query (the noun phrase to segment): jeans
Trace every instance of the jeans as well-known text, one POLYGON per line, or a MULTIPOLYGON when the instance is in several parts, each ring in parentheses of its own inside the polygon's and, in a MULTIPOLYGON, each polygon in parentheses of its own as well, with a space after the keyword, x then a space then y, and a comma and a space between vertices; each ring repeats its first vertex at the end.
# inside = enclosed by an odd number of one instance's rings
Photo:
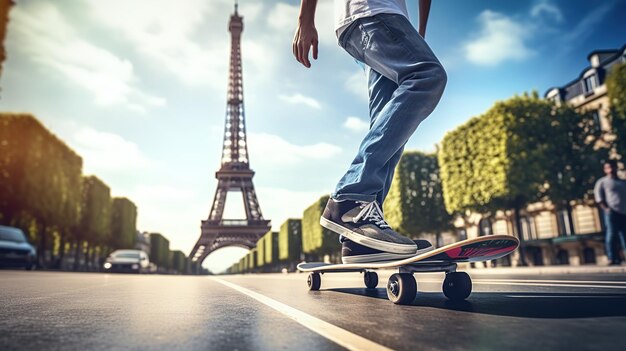
POLYGON ((338 201, 347 200, 371 202, 375 200, 382 205, 389 191, 396 165, 399 161, 406 143, 421 122, 431 114, 442 96, 447 80, 445 71, 434 54, 405 16, 390 14, 380 14, 370 17, 357 19, 343 33, 340 39, 340 45, 355 59, 365 64, 368 81, 370 120, 370 128, 360 145, 356 156, 350 166, 337 185, 331 197, 338 201))
POLYGON ((626 215, 616 212, 612 210, 604 211, 606 232, 605 243, 605 248, 607 256, 610 262, 620 262, 621 260, 619 253, 619 242, 621 242, 622 250, 626 250, 626 215))

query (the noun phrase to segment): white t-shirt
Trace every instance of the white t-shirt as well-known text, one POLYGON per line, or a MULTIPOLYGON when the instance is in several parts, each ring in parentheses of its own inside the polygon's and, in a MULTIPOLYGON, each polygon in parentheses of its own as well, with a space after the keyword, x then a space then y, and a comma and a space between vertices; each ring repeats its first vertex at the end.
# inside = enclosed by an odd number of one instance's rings
POLYGON ((338 39, 340 37, 342 32, 355 20, 359 18, 368 17, 381 13, 394 14, 399 14, 408 18, 408 13, 405 0, 334 0, 335 10, 335 30, 338 39))

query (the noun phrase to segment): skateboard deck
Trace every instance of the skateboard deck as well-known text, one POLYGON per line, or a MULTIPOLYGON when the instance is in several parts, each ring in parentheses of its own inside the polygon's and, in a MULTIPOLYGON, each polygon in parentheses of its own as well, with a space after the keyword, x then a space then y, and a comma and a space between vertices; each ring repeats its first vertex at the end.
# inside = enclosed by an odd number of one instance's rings
POLYGON ((477 262, 497 259, 505 256, 516 250, 520 242, 517 238, 507 235, 490 235, 461 241, 424 253, 412 257, 391 261, 364 263, 338 264, 332 264, 320 262, 302 263, 296 267, 303 272, 322 272, 336 270, 353 270, 393 268, 410 265, 441 263, 477 262))
POLYGON ((320 274, 348 272, 359 272, 364 273, 364 282, 367 288, 375 288, 378 284, 378 277, 376 272, 372 271, 377 269, 398 268, 399 272, 391 276, 387 284, 387 294, 389 299, 396 304, 408 304, 414 300, 417 292, 417 284, 412 274, 423 272, 445 272, 446 276, 443 283, 443 291, 445 296, 452 300, 464 300, 470 295, 472 287, 471 279, 467 273, 456 271, 457 263, 468 262, 479 262, 497 259, 510 254, 518 248, 519 240, 513 236, 505 235, 490 235, 461 241, 411 257, 399 260, 380 262, 344 264, 332 264, 320 262, 302 263, 297 266, 298 270, 310 273, 307 282, 309 290, 315 291, 320 289, 321 283, 320 274))

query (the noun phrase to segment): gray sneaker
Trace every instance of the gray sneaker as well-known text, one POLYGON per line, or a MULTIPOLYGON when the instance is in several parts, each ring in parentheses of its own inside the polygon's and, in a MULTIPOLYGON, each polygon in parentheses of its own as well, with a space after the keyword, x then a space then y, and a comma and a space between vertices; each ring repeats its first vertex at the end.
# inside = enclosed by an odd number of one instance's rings
POLYGON ((382 211, 376 201, 371 202, 353 201, 348 200, 342 201, 336 201, 331 198, 328 201, 319 223, 324 227, 349 239, 358 244, 374 249, 387 252, 401 254, 415 254, 417 250, 417 246, 413 240, 403 236, 391 229, 384 219, 382 211))

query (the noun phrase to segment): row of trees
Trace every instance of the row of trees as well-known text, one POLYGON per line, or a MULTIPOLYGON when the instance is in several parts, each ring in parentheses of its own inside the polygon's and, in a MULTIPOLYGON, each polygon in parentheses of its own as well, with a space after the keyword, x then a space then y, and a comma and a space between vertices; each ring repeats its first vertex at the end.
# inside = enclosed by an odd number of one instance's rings
POLYGON ((137 207, 128 198, 111 198, 109 187, 96 176, 82 176, 82 158, 50 132, 31 115, 23 114, 0 113, 0 224, 20 227, 28 235, 30 241, 36 245, 39 265, 48 268, 92 269, 98 267, 98 260, 115 248, 133 248, 136 234, 137 207), (71 250, 73 255, 66 257, 71 250))
MULTIPOLYGON (((445 135, 436 153, 405 152, 397 167, 392 186, 383 208, 389 224, 404 235, 418 237, 430 234, 438 238, 441 233, 452 230, 454 219, 476 211, 488 216, 500 210, 511 210, 516 235, 521 238, 521 215, 526 206, 534 202, 549 201, 558 209, 568 213, 568 227, 573 229, 572 211, 573 205, 593 202, 593 185, 602 174, 601 162, 609 159, 612 149, 618 154, 626 155, 626 65, 617 65, 612 71, 607 83, 611 106, 611 120, 615 139, 602 129, 590 112, 578 111, 566 104, 561 105, 542 99, 535 93, 518 96, 497 103, 485 113, 472 119, 445 135)), ((301 241, 301 247, 289 247, 279 236, 278 245, 282 266, 293 269, 293 261, 325 259, 338 262, 341 249, 336 235, 320 226, 318 221, 329 196, 323 196, 303 212, 301 237, 292 242, 301 241)), ((263 251, 258 247, 230 268, 229 272, 264 271, 266 259, 260 257, 263 251)), ((262 239, 264 247, 268 244, 262 239)))

